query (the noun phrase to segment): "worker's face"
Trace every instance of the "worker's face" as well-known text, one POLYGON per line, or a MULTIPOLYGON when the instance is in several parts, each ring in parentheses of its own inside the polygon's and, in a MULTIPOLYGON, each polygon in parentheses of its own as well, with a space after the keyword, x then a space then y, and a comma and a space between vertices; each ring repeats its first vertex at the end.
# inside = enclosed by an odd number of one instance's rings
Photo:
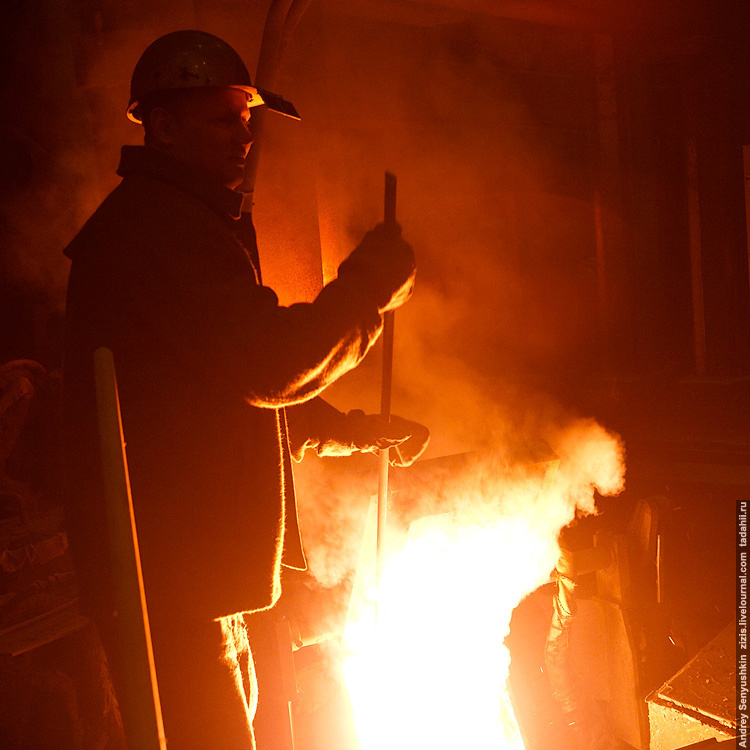
POLYGON ((250 113, 245 92, 239 89, 206 87, 192 90, 189 95, 180 101, 178 107, 154 112, 152 121, 160 146, 177 159, 204 172, 212 181, 230 188, 238 187, 243 178, 245 161, 253 141, 253 136, 249 127, 250 113))

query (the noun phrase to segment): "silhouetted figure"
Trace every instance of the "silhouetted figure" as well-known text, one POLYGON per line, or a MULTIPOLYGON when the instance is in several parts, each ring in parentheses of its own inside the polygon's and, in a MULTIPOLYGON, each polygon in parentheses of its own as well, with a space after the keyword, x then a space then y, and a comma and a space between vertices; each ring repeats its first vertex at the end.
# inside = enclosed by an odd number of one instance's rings
POLYGON ((242 195, 236 191, 252 141, 251 110, 262 101, 237 53, 223 41, 204 32, 184 31, 163 36, 145 51, 134 72, 129 116, 145 126, 145 146, 124 147, 118 173, 123 179, 65 250, 72 263, 68 289, 64 395, 69 531, 81 581, 83 606, 98 622, 117 686, 119 663, 128 654, 117 654, 97 441, 92 355, 102 345, 114 353, 165 728, 170 750, 253 748, 251 724, 256 698, 252 666, 244 680, 238 665, 247 646, 242 613, 272 608, 280 593, 280 566, 305 567, 298 531, 291 463, 309 447, 337 455, 402 443, 402 464, 413 462, 427 444, 427 430, 404 420, 387 421, 355 411, 344 416, 316 396, 360 362, 381 332, 383 314, 405 303, 414 288, 414 255, 397 230, 377 226, 340 266, 338 279, 325 286, 314 302, 283 307, 272 290, 260 285, 253 231, 239 232, 242 195))

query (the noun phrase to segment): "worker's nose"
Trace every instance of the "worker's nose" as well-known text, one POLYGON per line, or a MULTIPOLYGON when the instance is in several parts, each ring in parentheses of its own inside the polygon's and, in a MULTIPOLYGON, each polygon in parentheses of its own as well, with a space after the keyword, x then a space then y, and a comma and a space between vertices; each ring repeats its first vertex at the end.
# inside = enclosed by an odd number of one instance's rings
POLYGON ((249 145, 253 143, 254 137, 251 127, 249 122, 243 122, 240 126, 238 133, 239 139, 242 144, 249 145))

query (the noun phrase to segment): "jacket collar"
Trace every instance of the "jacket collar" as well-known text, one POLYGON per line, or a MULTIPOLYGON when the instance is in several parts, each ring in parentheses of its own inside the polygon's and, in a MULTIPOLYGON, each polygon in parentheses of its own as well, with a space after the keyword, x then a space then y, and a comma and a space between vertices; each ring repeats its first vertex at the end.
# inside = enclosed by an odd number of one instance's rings
POLYGON ((243 197, 241 193, 201 178, 195 171, 168 155, 147 146, 122 146, 121 159, 117 174, 124 178, 134 175, 144 175, 170 184, 200 200, 219 213, 236 220, 240 218, 243 197))

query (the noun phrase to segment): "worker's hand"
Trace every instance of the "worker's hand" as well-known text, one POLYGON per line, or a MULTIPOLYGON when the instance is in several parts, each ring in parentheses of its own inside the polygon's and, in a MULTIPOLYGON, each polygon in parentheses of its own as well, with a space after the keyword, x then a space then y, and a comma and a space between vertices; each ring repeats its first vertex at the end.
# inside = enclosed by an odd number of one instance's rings
POLYGON ((339 268, 338 277, 347 283, 355 285, 362 294, 368 296, 373 300, 381 314, 399 307, 407 301, 413 292, 416 268, 413 250, 401 237, 401 227, 397 224, 385 224, 381 223, 365 235, 362 241, 343 262, 339 268))
POLYGON ((381 449, 392 448, 389 455, 390 466, 405 467, 415 462, 428 446, 430 435, 429 430, 421 424, 393 415, 389 421, 380 415, 368 415, 360 410, 355 410, 348 413, 346 418, 351 431, 352 441, 358 450, 374 453, 381 449))

